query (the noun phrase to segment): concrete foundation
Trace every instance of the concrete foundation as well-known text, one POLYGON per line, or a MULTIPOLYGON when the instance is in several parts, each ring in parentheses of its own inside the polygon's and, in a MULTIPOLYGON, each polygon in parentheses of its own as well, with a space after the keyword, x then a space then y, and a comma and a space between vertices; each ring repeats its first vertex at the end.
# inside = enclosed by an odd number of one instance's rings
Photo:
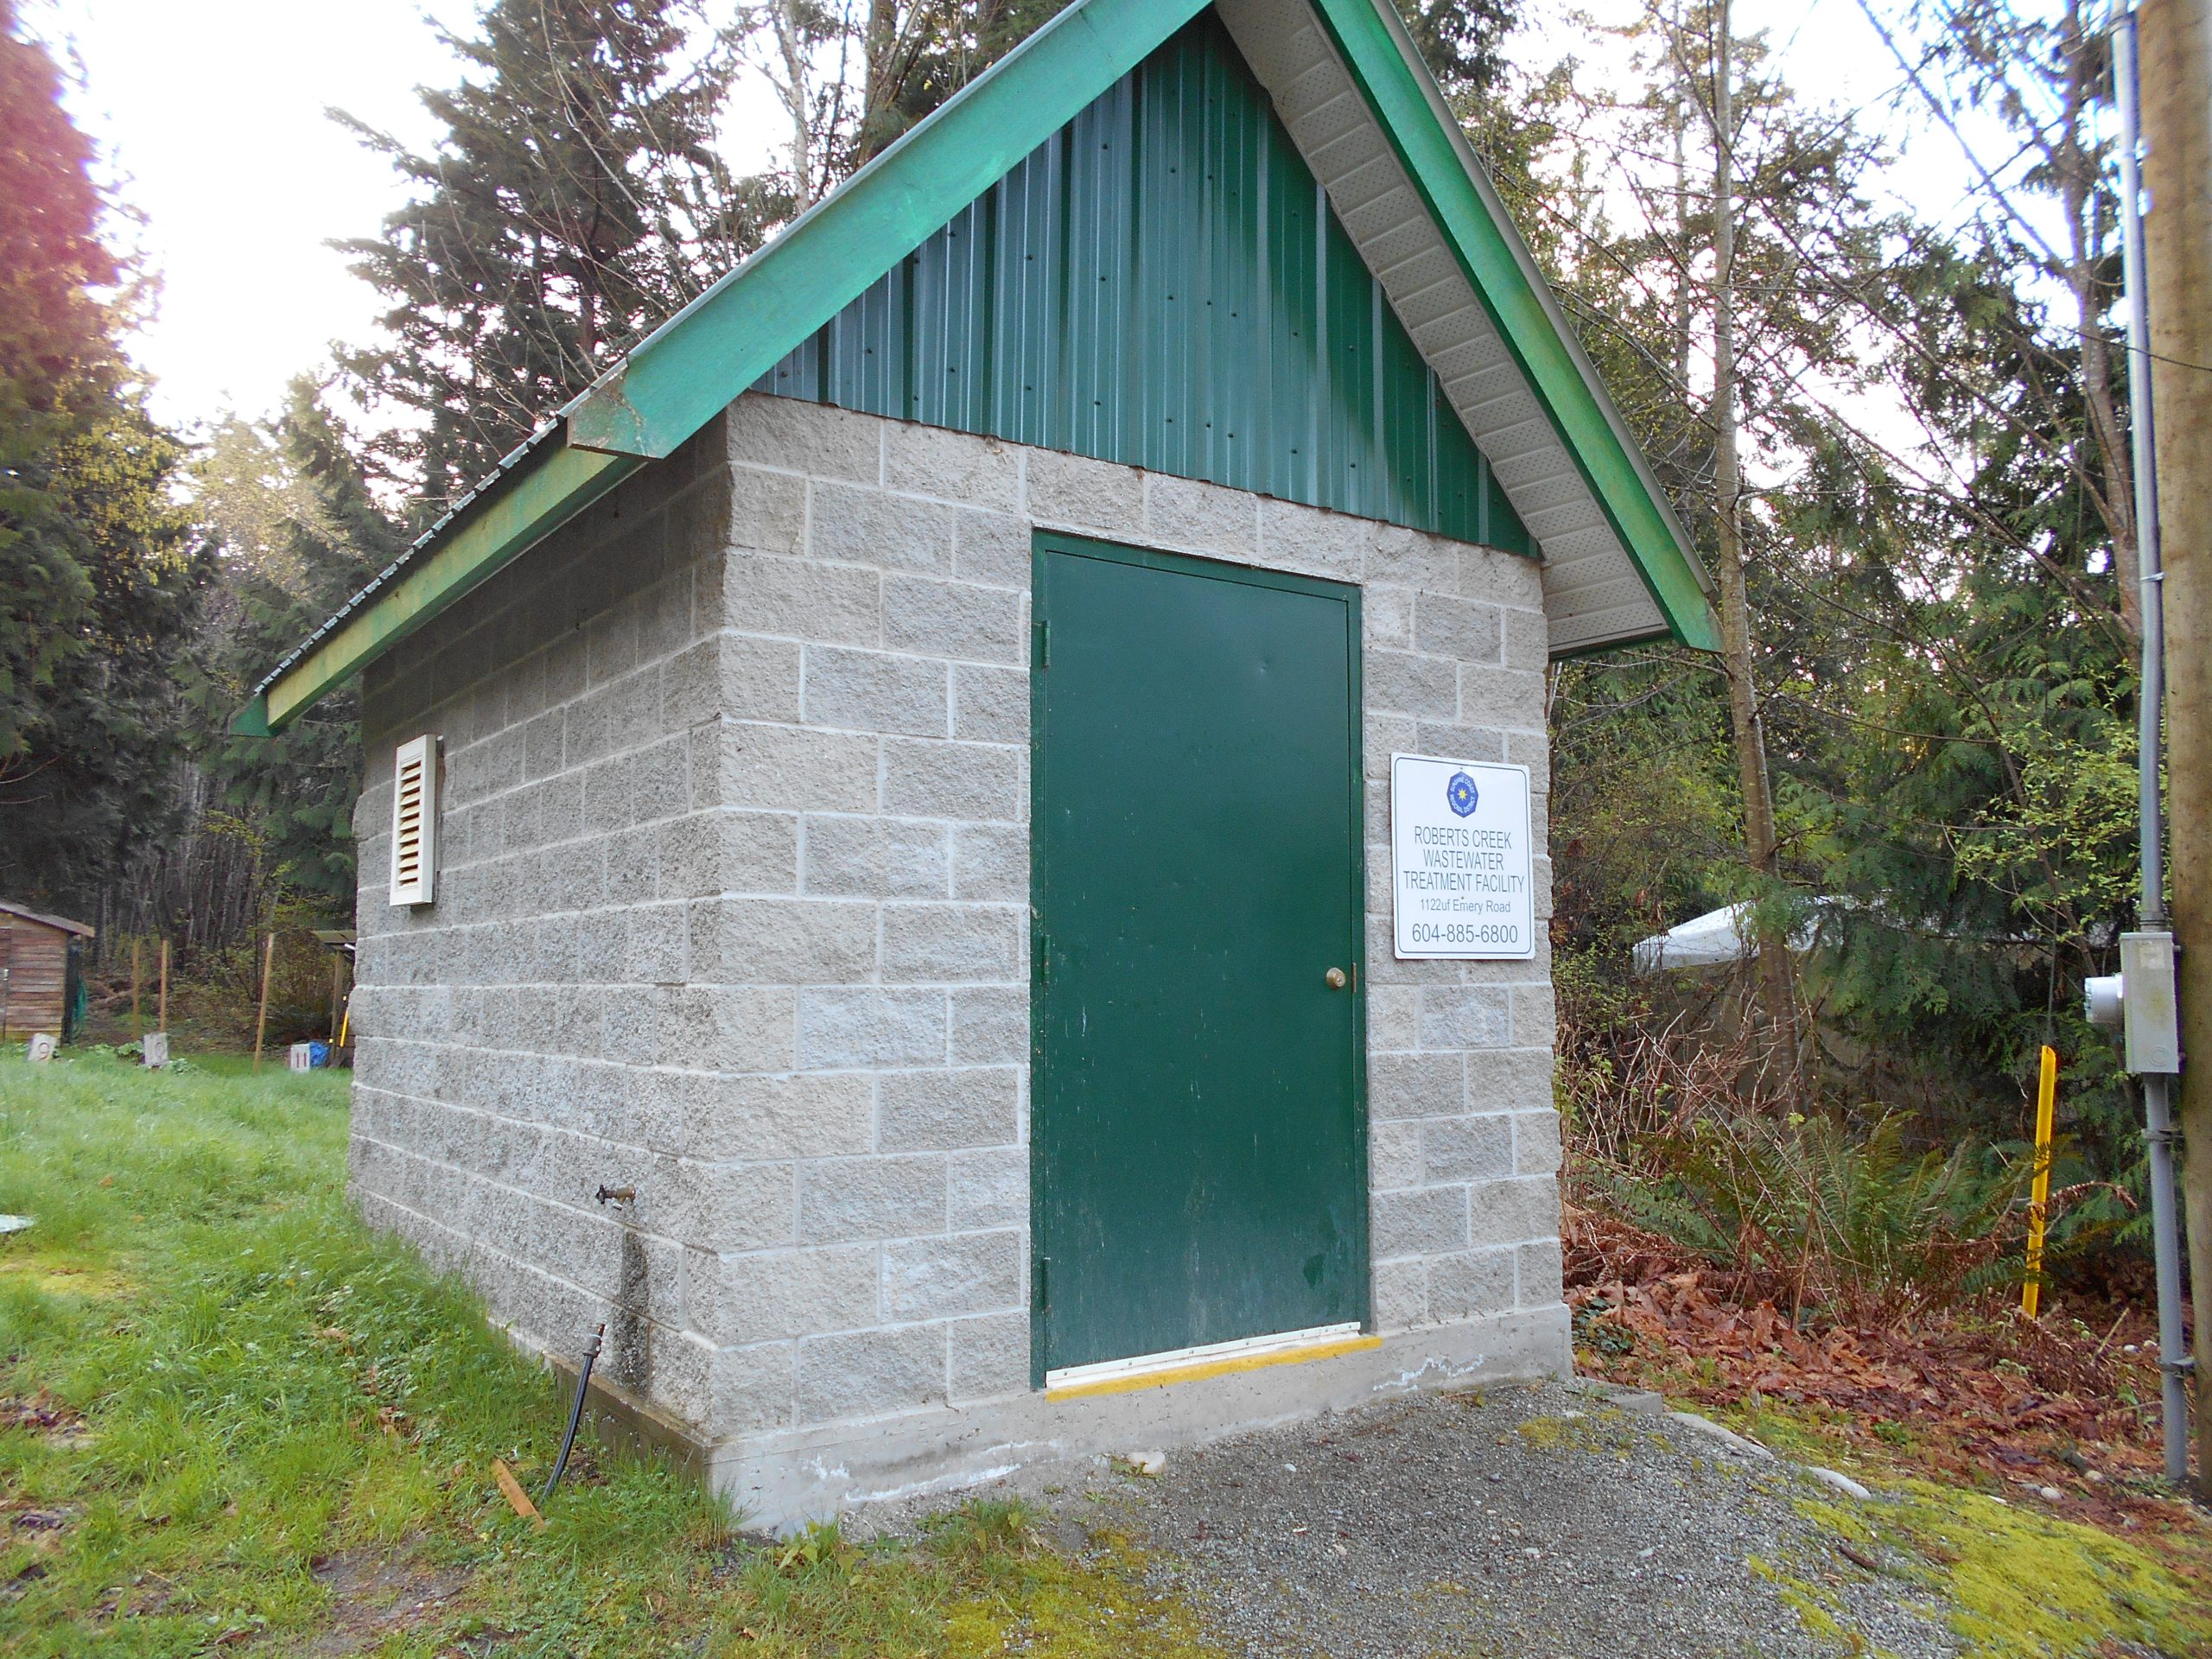
POLYGON ((1136 1391, 1056 1401, 1035 1392, 976 1405, 912 1413, 867 1424, 817 1428, 715 1447, 708 1455, 707 1478, 741 1511, 747 1524, 784 1532, 859 1506, 959 1491, 1022 1470, 1141 1449, 1185 1447, 1407 1393, 1571 1376, 1567 1310, 1561 1308, 1473 1319, 1390 1337, 1367 1351, 1136 1391))

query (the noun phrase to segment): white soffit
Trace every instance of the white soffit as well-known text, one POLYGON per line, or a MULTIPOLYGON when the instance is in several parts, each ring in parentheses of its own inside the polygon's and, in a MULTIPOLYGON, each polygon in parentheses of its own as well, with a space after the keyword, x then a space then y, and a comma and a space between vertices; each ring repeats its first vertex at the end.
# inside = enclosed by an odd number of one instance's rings
POLYGON ((1442 388, 1541 550, 1551 652, 1555 658, 1611 644, 1669 637, 1669 626, 1559 435, 1496 331, 1457 260, 1306 0, 1215 0, 1217 10, 1410 336, 1438 373, 1442 388))

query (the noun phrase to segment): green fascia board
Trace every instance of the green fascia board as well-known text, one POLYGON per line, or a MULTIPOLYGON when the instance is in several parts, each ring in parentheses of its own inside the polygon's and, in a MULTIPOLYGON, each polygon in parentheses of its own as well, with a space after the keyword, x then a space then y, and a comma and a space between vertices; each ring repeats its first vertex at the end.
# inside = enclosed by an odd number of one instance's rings
POLYGON ((1083 0, 1060 14, 639 345, 623 366, 586 392, 568 417, 570 443, 651 460, 669 454, 788 353, 984 193, 1204 8, 1207 0, 1083 0))
POLYGON ((1390 0, 1309 0, 1405 171, 1452 248, 1471 288, 1536 396, 1678 642, 1698 649, 1718 650, 1719 632, 1703 573, 1640 451, 1548 294, 1548 288, 1451 112, 1424 70, 1390 0))
POLYGON ((236 735, 264 738, 274 735, 276 728, 270 724, 267 693, 257 693, 234 715, 229 727, 230 732, 236 735))
POLYGON ((232 729, 243 734, 264 735, 283 728, 327 690, 400 641, 594 502, 642 464, 634 460, 563 446, 519 470, 456 529, 443 536, 430 552, 276 679, 235 718, 232 729))

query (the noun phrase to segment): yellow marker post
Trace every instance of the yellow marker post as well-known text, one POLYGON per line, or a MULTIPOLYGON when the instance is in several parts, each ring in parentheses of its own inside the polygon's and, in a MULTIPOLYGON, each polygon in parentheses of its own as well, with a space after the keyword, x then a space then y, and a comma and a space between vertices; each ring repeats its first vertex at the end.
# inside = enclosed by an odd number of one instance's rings
POLYGON ((2024 1314, 2031 1319, 2038 1316, 2050 1168, 2050 1153, 2058 1059, 2055 1049, 2047 1045, 2041 1048, 2031 1196, 2022 1304, 2024 1314))

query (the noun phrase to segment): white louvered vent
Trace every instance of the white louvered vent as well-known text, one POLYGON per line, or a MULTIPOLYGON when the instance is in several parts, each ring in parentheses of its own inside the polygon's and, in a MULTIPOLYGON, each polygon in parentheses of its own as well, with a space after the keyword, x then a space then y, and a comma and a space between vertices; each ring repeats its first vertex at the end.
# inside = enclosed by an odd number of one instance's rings
POLYGON ((396 755, 390 902, 395 906, 424 905, 433 902, 435 857, 437 737, 427 734, 399 745, 396 755))

